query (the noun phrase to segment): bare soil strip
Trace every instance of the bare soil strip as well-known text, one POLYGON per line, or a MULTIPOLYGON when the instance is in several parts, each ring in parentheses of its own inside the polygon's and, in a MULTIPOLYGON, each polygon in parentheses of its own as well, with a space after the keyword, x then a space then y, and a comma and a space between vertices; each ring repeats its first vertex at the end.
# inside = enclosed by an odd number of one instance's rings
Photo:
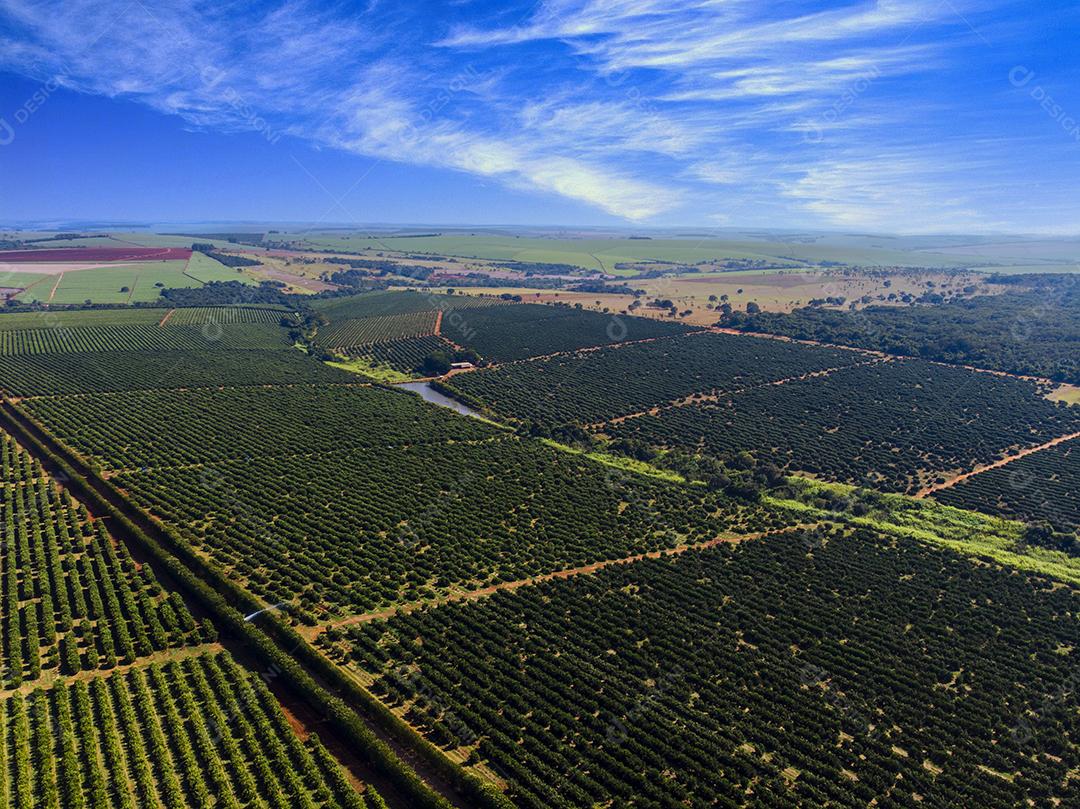
POLYGON ((5 700, 17 693, 28 695, 38 688, 51 688, 58 684, 68 685, 77 681, 87 681, 103 677, 108 677, 134 669, 147 667, 151 664, 182 660, 210 653, 216 653, 224 650, 224 646, 216 641, 192 646, 186 646, 159 651, 147 656, 140 657, 130 664, 119 664, 109 669, 100 669, 84 670, 72 675, 63 675, 55 671, 43 672, 41 677, 24 683, 17 688, 0 690, 0 700, 5 700))
POLYGON ((433 332, 434 336, 441 336, 441 326, 443 315, 443 310, 437 310, 437 314, 433 332))
POLYGON ((159 322, 159 327, 165 326, 168 321, 173 315, 177 310, 174 308, 168 311, 159 322))
POLYGON ((985 465, 977 466, 973 470, 957 475, 943 483, 932 485, 922 489, 913 496, 918 499, 922 499, 935 492, 952 487, 968 479, 984 472, 1002 467, 1027 456, 1056 446, 1067 441, 1080 438, 1080 431, 1067 435, 1061 436, 1041 445, 1020 450, 1014 454, 985 465))
POLYGON ((944 367, 959 368, 979 373, 1024 380, 1057 388, 1061 384, 1046 378, 978 367, 959 363, 952 363, 935 360, 929 360, 911 355, 892 354, 871 349, 811 340, 798 339, 785 336, 765 333, 748 332, 722 327, 710 327, 708 331, 736 336, 750 337, 775 340, 827 348, 855 351, 888 359, 909 360, 920 360, 944 367))
POLYGON ((629 346, 679 338, 707 332, 710 329, 698 329, 676 334, 664 335, 634 340, 627 340, 550 353, 502 363, 492 363, 485 368, 495 368, 507 365, 536 362, 563 356, 570 356, 591 353, 606 349, 615 349, 629 346))
POLYGON ((591 574, 610 566, 635 563, 644 560, 680 555, 689 551, 701 550, 724 544, 737 544, 747 541, 814 528, 819 523, 809 523, 790 526, 773 531, 752 533, 743 535, 722 535, 708 541, 642 553, 617 559, 604 560, 586 565, 517 580, 500 582, 480 589, 457 592, 436 598, 411 602, 360 615, 352 616, 335 623, 312 627, 297 627, 297 631, 311 641, 329 627, 338 628, 379 619, 388 618, 400 613, 407 614, 419 609, 448 603, 473 601, 481 599, 503 590, 511 590, 546 581, 570 578, 578 575, 591 574))
POLYGON ((890 358, 875 358, 851 365, 830 368, 763 383, 720 393, 694 393, 645 410, 613 418, 590 426, 596 428, 618 424, 628 420, 648 415, 655 416, 665 410, 677 407, 683 407, 706 401, 717 401, 724 398, 771 386, 778 386, 819 377, 828 376, 835 372, 881 362, 887 362, 890 358))
POLYGON ((64 272, 60 272, 57 276, 56 281, 53 286, 50 292, 47 302, 52 302, 59 286, 64 276, 64 272))

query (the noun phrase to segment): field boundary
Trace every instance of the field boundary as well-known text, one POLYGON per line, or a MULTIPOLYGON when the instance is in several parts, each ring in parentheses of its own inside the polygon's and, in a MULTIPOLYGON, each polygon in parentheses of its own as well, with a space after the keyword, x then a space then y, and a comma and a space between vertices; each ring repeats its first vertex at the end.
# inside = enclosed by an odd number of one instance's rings
POLYGON ((28 681, 18 687, 0 690, 0 700, 5 700, 17 694, 28 695, 39 689, 46 691, 72 684, 78 681, 91 681, 97 679, 106 679, 118 674, 123 674, 133 670, 147 668, 155 664, 183 660, 224 651, 225 647, 219 641, 213 641, 157 651, 149 655, 139 657, 132 663, 120 663, 108 669, 100 668, 83 670, 71 675, 57 674, 28 681))
POLYGON ((879 363, 889 362, 892 358, 875 358, 862 362, 819 370, 723 392, 718 393, 694 392, 681 397, 649 408, 645 410, 623 415, 588 425, 591 428, 601 428, 605 426, 618 424, 635 418, 658 415, 663 411, 679 407, 691 406, 699 402, 718 401, 726 397, 740 395, 755 390, 788 384, 831 375, 846 370, 879 363))
POLYGON ((943 483, 931 485, 920 490, 913 496, 917 499, 922 499, 936 492, 950 488, 962 482, 985 472, 1001 468, 1016 461, 1034 454, 1057 446, 1068 441, 1080 438, 1080 431, 1068 435, 1060 436, 1040 445, 1019 450, 1014 454, 990 463, 977 466, 968 472, 961 473, 943 483))
POLYGON ((911 355, 892 353, 864 347, 831 343, 820 341, 796 338, 765 332, 744 331, 726 327, 715 326, 708 327, 708 331, 735 336, 752 337, 833 349, 853 351, 879 356, 884 359, 897 360, 915 360, 944 367, 965 369, 974 372, 1027 381, 1056 388, 1068 383, 1057 382, 1047 378, 980 367, 962 363, 953 363, 911 355))
POLYGON ((417 610, 452 603, 468 602, 480 600, 501 591, 512 590, 549 581, 566 579, 582 575, 590 575, 611 566, 635 564, 640 561, 678 556, 691 551, 703 550, 725 544, 738 544, 804 530, 811 530, 822 523, 802 523, 770 531, 757 532, 741 535, 722 535, 706 541, 640 553, 614 559, 602 560, 584 565, 499 583, 478 589, 461 591, 437 598, 410 602, 359 615, 351 616, 336 623, 326 624, 299 632, 310 640, 314 640, 327 629, 334 629, 410 613, 417 610))

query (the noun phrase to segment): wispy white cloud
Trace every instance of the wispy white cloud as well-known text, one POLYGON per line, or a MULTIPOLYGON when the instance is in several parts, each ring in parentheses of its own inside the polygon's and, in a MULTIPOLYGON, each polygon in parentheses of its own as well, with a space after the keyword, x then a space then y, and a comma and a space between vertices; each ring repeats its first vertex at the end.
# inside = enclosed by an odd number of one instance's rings
POLYGON ((850 227, 888 231, 960 231, 985 230, 993 224, 973 204, 969 196, 957 190, 957 177, 989 169, 985 163, 953 154, 944 162, 941 155, 930 156, 922 149, 877 151, 872 154, 841 154, 820 160, 797 173, 797 178, 781 182, 781 192, 796 202, 802 209, 823 221, 850 227))
POLYGON ((957 12, 972 15, 971 0, 862 0, 808 13, 806 3, 765 6, 752 0, 563 0, 486 11, 490 18, 456 26, 426 19, 406 6, 373 2, 360 10, 324 0, 284 0, 264 9, 244 4, 211 5, 195 0, 151 4, 143 0, 0 0, 0 68, 41 79, 60 74, 63 85, 79 91, 135 101, 184 119, 190 126, 242 131, 257 117, 273 130, 311 143, 392 161, 463 172, 507 185, 583 202, 614 216, 637 220, 678 217, 693 222, 702 210, 736 222, 745 210, 822 224, 902 228, 977 221, 978 201, 957 192, 960 172, 935 170, 935 162, 963 152, 963 132, 938 139, 936 151, 912 149, 901 137, 932 124, 931 112, 950 101, 898 98, 894 88, 951 69, 963 44, 977 39, 957 12))
MULTIPOLYGON (((281 131, 325 145, 396 161, 454 169, 586 202, 617 216, 639 220, 669 209, 680 200, 677 190, 633 176, 602 161, 583 159, 563 130, 536 119, 531 127, 482 128, 461 113, 469 104, 464 97, 493 99, 498 71, 467 73, 459 82, 449 70, 437 76, 435 86, 411 63, 376 57, 386 40, 355 20, 294 0, 251 20, 229 21, 230 8, 209 17, 193 4, 151 9, 140 4, 71 2, 30 12, 22 3, 3 0, 0 10, 28 24, 40 46, 29 59, 25 49, 3 49, 0 67, 43 75, 62 72, 73 87, 84 92, 136 99, 166 113, 180 115, 196 126, 245 129, 255 113, 281 131), (116 23, 89 45, 81 21, 88 18, 108 21, 112 14, 116 23)), ((568 127, 574 125, 575 114, 568 108, 563 117, 568 127)), ((666 149, 678 149, 677 137, 668 135, 666 149)))
POLYGON ((406 97, 401 76, 407 76, 407 68, 382 63, 372 68, 361 89, 340 100, 332 116, 317 133, 320 140, 336 147, 398 161, 448 168, 499 179, 518 187, 538 189, 596 205, 604 211, 633 220, 644 219, 674 207, 680 199, 677 190, 636 178, 623 171, 560 153, 549 141, 535 138, 538 127, 522 128, 519 134, 485 134, 470 130, 449 117, 426 119, 406 97))
POLYGON ((524 128, 532 133, 540 133, 553 142, 559 142, 567 149, 598 153, 612 150, 636 152, 650 152, 673 157, 692 155, 709 143, 714 141, 720 127, 703 116, 680 115, 669 109, 660 110, 656 103, 635 103, 631 101, 577 101, 563 95, 527 102, 517 117, 524 128))

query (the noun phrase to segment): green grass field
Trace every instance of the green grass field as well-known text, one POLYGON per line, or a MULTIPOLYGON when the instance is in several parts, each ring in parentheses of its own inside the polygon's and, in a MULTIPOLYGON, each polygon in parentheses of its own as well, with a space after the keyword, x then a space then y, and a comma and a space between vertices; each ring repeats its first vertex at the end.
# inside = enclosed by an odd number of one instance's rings
POLYGON ((159 309, 139 308, 137 309, 112 309, 94 310, 23 312, 0 313, 0 331, 35 329, 54 327, 73 328, 112 325, 138 325, 158 323, 169 309, 159 309))
MULTIPOLYGON (((228 241, 199 237, 142 232, 110 232, 108 236, 97 235, 84 238, 77 237, 52 239, 46 242, 38 242, 30 246, 50 248, 73 247, 121 247, 135 245, 149 247, 176 247, 185 248, 190 247, 193 242, 210 243, 217 247, 233 247, 228 241)), ((18 238, 39 239, 60 234, 53 232, 17 232, 12 235, 18 238)), ((90 230, 85 232, 103 233, 97 230, 90 230)))
POLYGON ((613 266, 617 263, 656 260, 691 263, 721 258, 743 258, 775 260, 775 256, 739 245, 719 242, 688 240, 649 240, 611 239, 571 240, 484 236, 401 237, 369 239, 359 235, 351 236, 313 234, 305 239, 312 247, 348 251, 396 251, 410 253, 424 253, 499 260, 573 265, 585 269, 619 273, 613 266))
MULTIPOLYGON (((749 259, 790 266, 815 265, 829 262, 873 266, 970 267, 989 272, 1074 272, 1080 269, 1080 248, 1067 240, 1023 240, 1001 243, 969 237, 891 237, 870 234, 780 233, 728 231, 662 234, 652 238, 641 238, 547 235, 535 232, 519 235, 496 231, 443 231, 435 236, 381 234, 337 229, 275 233, 274 239, 309 249, 359 254, 392 253, 423 254, 492 260, 560 264, 621 275, 634 272, 616 269, 614 264, 655 261, 690 264, 724 259, 749 259)), ((220 247, 229 247, 230 243, 201 237, 142 232, 117 232, 108 237, 74 238, 51 241, 46 246, 119 246, 130 244, 157 247, 187 247, 194 241, 210 242, 220 247)))
POLYGON ((201 252, 193 252, 190 260, 187 265, 186 274, 196 280, 206 283, 217 281, 239 281, 245 283, 253 283, 247 275, 243 272, 243 268, 235 268, 229 267, 201 252))
POLYGON ((54 276, 42 273, 28 273, 2 272, 0 275, 0 287, 26 290, 33 286, 42 285, 47 285, 51 290, 51 283, 50 279, 54 279, 54 276))
MULTIPOLYGON (((388 252, 424 253, 482 259, 567 264, 586 269, 618 274, 631 274, 614 268, 615 263, 647 261, 651 260, 692 264, 705 261, 727 259, 754 259, 787 264, 834 262, 875 266, 926 266, 955 267, 989 263, 988 259, 960 252, 942 253, 926 247, 924 241, 820 234, 787 240, 765 237, 755 238, 742 235, 713 237, 632 239, 628 238, 546 238, 479 233, 451 233, 434 236, 372 236, 359 232, 328 231, 280 235, 281 240, 297 240, 307 248, 362 253, 388 252)), ((995 259, 994 264, 1020 263, 1020 259, 995 259)))
POLYGON ((17 300, 25 302, 46 302, 54 304, 80 304, 87 300, 97 303, 130 303, 156 300, 160 294, 160 288, 154 285, 160 283, 166 286, 192 286, 199 283, 184 276, 185 261, 160 261, 154 262, 136 263, 67 272, 37 284, 16 296, 17 300))
POLYGON ((183 288, 196 287, 214 281, 239 281, 245 283, 254 283, 246 274, 234 268, 227 267, 201 253, 194 253, 190 262, 180 261, 159 261, 134 263, 64 272, 62 276, 54 275, 42 279, 14 297, 23 303, 38 302, 55 304, 81 304, 88 300, 97 303, 121 303, 153 302, 159 299, 161 288, 183 288))

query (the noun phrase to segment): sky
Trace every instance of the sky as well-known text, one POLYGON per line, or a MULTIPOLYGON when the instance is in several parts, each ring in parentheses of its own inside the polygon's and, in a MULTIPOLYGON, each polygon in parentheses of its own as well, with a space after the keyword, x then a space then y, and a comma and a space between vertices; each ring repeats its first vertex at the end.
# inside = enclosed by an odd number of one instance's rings
POLYGON ((1073 2, 889 0, 826 3, 797 0, 559 0, 551 2, 196 2, 192 0, 0 0, 0 220, 269 221, 309 222, 764 227, 893 232, 994 232, 1080 234, 1080 52, 1080 8, 1073 2))

